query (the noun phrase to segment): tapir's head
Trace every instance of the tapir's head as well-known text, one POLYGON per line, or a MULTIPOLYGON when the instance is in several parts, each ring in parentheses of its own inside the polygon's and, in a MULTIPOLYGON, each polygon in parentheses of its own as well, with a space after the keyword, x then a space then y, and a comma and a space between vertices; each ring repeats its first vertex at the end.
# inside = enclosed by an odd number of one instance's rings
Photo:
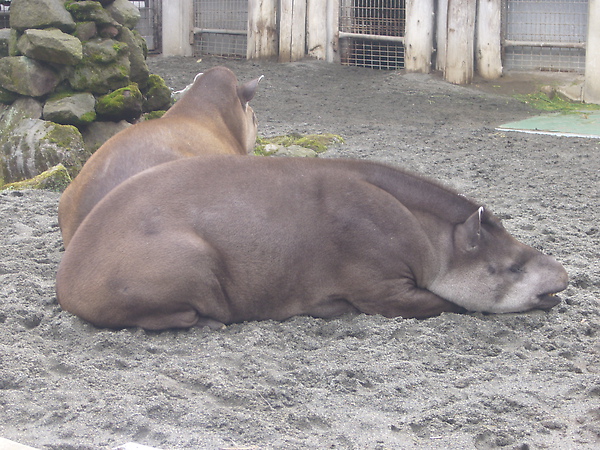
POLYGON ((568 283, 568 276, 563 266, 553 258, 519 242, 508 233, 497 219, 480 208, 464 222, 455 226, 452 235, 451 251, 444 269, 429 288, 434 293, 468 310, 497 313, 520 312, 532 309, 550 309, 561 301, 555 294, 565 289, 568 283))
POLYGON ((256 142, 258 127, 258 122, 255 114, 249 103, 253 98, 263 75, 243 84, 238 84, 237 78, 231 70, 221 66, 217 66, 196 75, 193 82, 182 90, 174 93, 174 97, 178 100, 167 114, 172 116, 176 114, 197 115, 204 117, 220 117, 223 122, 248 153, 253 152, 256 142))

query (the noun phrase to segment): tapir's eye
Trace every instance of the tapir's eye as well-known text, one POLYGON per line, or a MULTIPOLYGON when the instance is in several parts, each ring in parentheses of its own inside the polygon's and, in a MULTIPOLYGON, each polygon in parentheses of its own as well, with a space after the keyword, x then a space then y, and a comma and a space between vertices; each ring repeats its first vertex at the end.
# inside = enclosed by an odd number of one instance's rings
POLYGON ((524 270, 522 265, 518 264, 514 264, 509 267, 509 271, 512 273, 518 274, 523 272, 524 270))

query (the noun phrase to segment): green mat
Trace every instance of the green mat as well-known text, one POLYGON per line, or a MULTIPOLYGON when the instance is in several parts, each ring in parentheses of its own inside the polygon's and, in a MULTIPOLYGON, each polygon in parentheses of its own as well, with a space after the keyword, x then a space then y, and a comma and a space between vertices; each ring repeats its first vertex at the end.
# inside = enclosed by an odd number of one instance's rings
POLYGON ((600 138, 600 111, 572 113, 567 114, 559 113, 547 114, 526 119, 519 121, 507 123, 497 127, 497 130, 512 131, 517 131, 529 133, 558 135, 565 136, 600 138))

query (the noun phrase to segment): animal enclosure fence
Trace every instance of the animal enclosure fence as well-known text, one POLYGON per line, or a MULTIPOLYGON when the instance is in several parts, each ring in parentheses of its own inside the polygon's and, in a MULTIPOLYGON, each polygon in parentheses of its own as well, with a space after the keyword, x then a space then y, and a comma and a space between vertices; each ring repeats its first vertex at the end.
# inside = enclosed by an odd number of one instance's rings
POLYGON ((341 63, 345 65, 358 66, 381 69, 397 69, 404 68, 404 42, 406 18, 406 0, 341 0, 340 5, 339 30, 341 63))
POLYGON ((145 39, 149 51, 157 53, 161 51, 162 7, 162 0, 130 0, 131 3, 138 7, 140 14, 140 20, 135 28, 145 39))
POLYGON ((225 57, 245 58, 247 50, 248 16, 248 0, 194 0, 194 55, 217 55, 225 57))
POLYGON ((0 1, 0 29, 4 28, 8 28, 10 27, 9 22, 9 14, 10 2, 6 1, 0 1))
POLYGON ((503 39, 504 55, 503 61, 506 69, 513 70, 534 70, 583 72, 585 68, 585 46, 587 34, 588 10, 588 0, 547 0, 543 1, 529 0, 506 0, 503 4, 504 41, 503 39))

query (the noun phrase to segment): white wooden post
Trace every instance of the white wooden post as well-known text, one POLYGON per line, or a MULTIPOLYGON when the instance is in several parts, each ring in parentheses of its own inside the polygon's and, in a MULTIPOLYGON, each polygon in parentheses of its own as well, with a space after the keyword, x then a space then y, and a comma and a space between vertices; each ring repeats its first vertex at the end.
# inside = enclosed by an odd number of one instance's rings
POLYGON ((476 0, 449 0, 448 5, 448 22, 447 35, 446 64, 444 75, 446 81, 456 84, 468 84, 472 81, 474 64, 474 35, 476 8, 476 0))
POLYGON ((335 62, 339 62, 340 58, 339 51, 339 24, 340 4, 340 0, 327 0, 327 29, 326 36, 327 40, 326 47, 326 60, 331 63, 335 62))
POLYGON ((321 60, 326 59, 327 37, 327 22, 328 18, 327 14, 328 2, 321 0, 307 0, 306 25, 307 29, 306 34, 307 52, 309 56, 321 60))
POLYGON ((494 79, 499 78, 502 74, 501 47, 501 0, 478 0, 477 21, 476 51, 477 71, 484 79, 494 79))
POLYGON ((279 40, 279 62, 285 62, 295 61, 301 59, 305 56, 306 40, 306 0, 280 0, 280 20, 279 29, 280 33, 279 40))
POLYGON ((437 0, 436 21, 436 69, 443 71, 446 65, 447 30, 448 0, 437 0))
POLYGON ((276 10, 277 0, 249 0, 248 7, 248 33, 247 56, 248 59, 276 57, 277 53, 277 26, 276 22, 277 18, 276 10))
POLYGON ((192 56, 193 52, 193 23, 194 17, 193 4, 193 0, 163 0, 162 5, 162 54, 165 56, 192 56))
POLYGON ((586 47, 585 79, 583 97, 584 101, 588 103, 596 103, 600 104, 600 58, 598 58, 600 50, 600 0, 589 0, 588 7, 588 31, 586 47))
POLYGON ((433 23, 434 19, 433 8, 433 0, 408 0, 406 10, 405 54, 405 67, 407 71, 414 72, 429 73, 431 68, 431 63, 433 40, 433 23))

